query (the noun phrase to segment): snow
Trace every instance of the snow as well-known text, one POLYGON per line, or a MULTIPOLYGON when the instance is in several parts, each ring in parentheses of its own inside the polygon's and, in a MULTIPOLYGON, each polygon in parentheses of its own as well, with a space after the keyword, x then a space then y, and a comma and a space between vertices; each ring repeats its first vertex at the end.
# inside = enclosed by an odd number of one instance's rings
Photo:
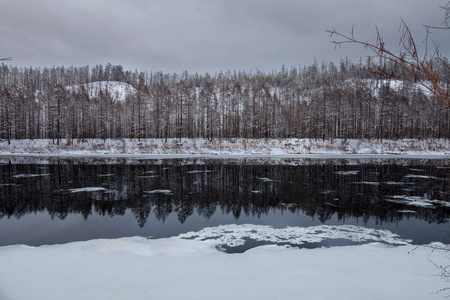
MULTIPOLYGON (((136 90, 130 84, 122 82, 112 81, 99 81, 95 82, 92 82, 84 85, 85 90, 87 91, 90 98, 94 97, 98 97, 100 91, 103 93, 108 93, 108 95, 112 97, 114 101, 121 102, 125 102, 127 95, 136 93, 136 90)), ((69 91, 76 90, 80 89, 80 85, 74 85, 72 86, 68 86, 67 89, 69 91)))
POLYGON ((0 155, 37 155, 60 156, 90 155, 103 156, 121 156, 140 155, 173 156, 173 157, 198 155, 216 157, 233 155, 234 156, 301 156, 305 157, 313 155, 344 155, 344 157, 367 155, 383 155, 394 158, 400 158, 406 155, 412 155, 421 156, 426 155, 444 158, 450 155, 450 141, 446 139, 417 140, 413 139, 393 140, 349 140, 337 139, 330 141, 303 139, 226 139, 209 141, 205 139, 168 139, 166 143, 165 139, 91 139, 86 141, 78 140, 68 141, 63 139, 58 146, 50 140, 12 140, 10 146, 6 140, 0 141, 0 155))
POLYGON ((211 173, 211 171, 207 170, 202 170, 204 171, 200 170, 195 170, 197 171, 190 171, 186 173, 191 174, 198 174, 207 173, 211 173))
MULTIPOLYGON (((374 299, 441 299, 446 293, 435 293, 447 285, 437 274, 439 270, 434 265, 447 265, 446 251, 438 250, 432 251, 430 247, 449 249, 444 244, 417 247, 410 245, 395 246, 380 242, 361 245, 310 249, 285 246, 270 245, 260 246, 239 254, 229 254, 219 251, 215 245, 222 243, 223 234, 230 236, 233 231, 239 234, 251 234, 253 229, 271 235, 268 227, 236 227, 210 229, 197 233, 207 240, 190 240, 179 237, 156 239, 140 237, 95 240, 58 245, 35 247, 17 245, 0 248, 0 263, 2 267, 0 274, 0 299, 15 300, 54 300, 58 299, 73 300, 175 299, 343 299, 347 300, 374 299), (222 233, 217 239, 214 233, 222 233)), ((342 233, 350 228, 330 228, 329 234, 334 230, 342 233)), ((358 235, 364 236, 366 232, 356 229, 358 235)), ((316 227, 311 231, 321 234, 316 227)), ((274 232, 280 234, 283 230, 274 232)))
MULTIPOLYGON (((426 88, 422 85, 418 83, 414 83, 406 82, 401 80, 393 79, 385 79, 383 80, 364 80, 372 86, 373 94, 376 98, 379 96, 381 88, 384 87, 388 87, 393 90, 398 92, 401 91, 407 91, 412 92, 419 91, 425 95, 425 96, 430 97, 434 95, 426 88), (375 87, 378 81, 378 88, 375 87)), ((425 84, 428 84, 432 85, 429 82, 425 84)))

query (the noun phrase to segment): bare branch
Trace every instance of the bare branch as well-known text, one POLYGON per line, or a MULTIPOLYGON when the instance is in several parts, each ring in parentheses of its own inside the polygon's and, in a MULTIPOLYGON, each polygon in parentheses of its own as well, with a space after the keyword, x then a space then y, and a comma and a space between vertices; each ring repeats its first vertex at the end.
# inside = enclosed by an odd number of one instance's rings
MULTIPOLYGON (((428 47, 428 37, 431 27, 426 27, 427 33, 425 41, 426 49, 424 54, 420 55, 414 38, 409 27, 404 20, 401 20, 399 29, 400 33, 400 40, 399 44, 400 48, 397 53, 386 48, 383 38, 378 28, 376 28, 376 42, 372 43, 355 38, 353 27, 350 35, 343 34, 334 29, 327 31, 331 37, 336 37, 337 39, 331 42, 338 46, 345 44, 357 44, 369 49, 374 52, 377 56, 392 62, 392 63, 403 72, 396 74, 392 71, 389 75, 385 70, 378 70, 379 74, 385 76, 415 83, 427 90, 441 100, 446 106, 450 107, 450 92, 449 87, 450 83, 447 78, 443 78, 445 72, 440 72, 439 69, 449 70, 448 61, 442 58, 439 51, 440 43, 433 41, 434 52, 429 56, 428 47)), ((450 2, 444 7, 446 14, 446 18, 444 22, 449 30, 450 2)))

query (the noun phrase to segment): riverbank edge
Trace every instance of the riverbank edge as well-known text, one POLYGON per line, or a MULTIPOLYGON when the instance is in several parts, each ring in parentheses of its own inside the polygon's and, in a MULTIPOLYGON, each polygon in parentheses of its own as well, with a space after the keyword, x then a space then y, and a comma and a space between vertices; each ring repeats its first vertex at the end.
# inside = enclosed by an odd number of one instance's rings
POLYGON ((49 157, 100 157, 147 158, 151 157, 158 158, 222 158, 234 158, 269 157, 277 158, 281 157, 292 158, 321 158, 328 156, 335 158, 362 158, 369 157, 384 158, 411 157, 450 158, 450 141, 446 139, 428 139, 424 140, 412 139, 389 140, 349 139, 320 140, 308 139, 218 139, 211 140, 205 139, 174 139, 105 139, 73 140, 63 139, 57 144, 56 140, 47 139, 33 140, 13 140, 9 143, 4 140, 0 141, 0 157, 22 157, 26 156, 49 157))

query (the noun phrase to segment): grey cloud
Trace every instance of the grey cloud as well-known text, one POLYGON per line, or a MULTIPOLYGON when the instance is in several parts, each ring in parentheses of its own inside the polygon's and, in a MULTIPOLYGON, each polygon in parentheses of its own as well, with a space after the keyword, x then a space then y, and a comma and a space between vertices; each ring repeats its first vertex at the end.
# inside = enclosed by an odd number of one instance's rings
MULTIPOLYGON (((347 56, 355 60, 368 54, 363 48, 348 46, 335 50, 324 30, 334 27, 347 33, 355 25, 355 33, 361 38, 371 40, 375 39, 375 24, 379 27, 386 40, 395 48, 398 43, 398 27, 401 16, 419 36, 423 31, 422 24, 434 24, 443 17, 437 5, 446 3, 429 4, 429 0, 381 0, 377 1, 345 0, 340 1, 322 0, 218 0, 214 1, 204 0, 102 0, 90 1, 86 0, 70 1, 43 0, 39 1, 23 0, 0 0, 2 7, 0 14, 0 56, 13 56, 13 65, 74 65, 114 63, 121 64, 126 68, 150 71, 159 70, 170 72, 212 72, 231 69, 241 70, 258 69, 269 71, 283 65, 311 64, 314 59, 332 61, 347 56)), ((433 38, 446 42, 444 33, 436 33, 433 38)), ((440 46, 444 54, 448 52, 448 44, 440 46)))

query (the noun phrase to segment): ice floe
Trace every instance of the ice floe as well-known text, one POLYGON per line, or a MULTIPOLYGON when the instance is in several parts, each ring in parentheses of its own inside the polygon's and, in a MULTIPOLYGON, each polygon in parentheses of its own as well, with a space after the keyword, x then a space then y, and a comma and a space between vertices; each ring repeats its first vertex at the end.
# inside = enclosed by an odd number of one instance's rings
POLYGON ((432 208, 436 205, 450 207, 450 203, 445 201, 437 200, 433 199, 429 199, 425 196, 419 196, 399 195, 394 195, 386 197, 386 201, 391 202, 403 204, 411 206, 430 208, 432 208))
POLYGON ((51 176, 51 174, 19 174, 17 175, 12 176, 15 178, 29 178, 45 176, 51 176))
POLYGON ((362 181, 360 182, 353 182, 353 184, 368 185, 372 185, 376 186, 380 185, 380 182, 370 182, 362 181))
POLYGON ((411 178, 428 179, 439 179, 438 177, 425 175, 410 174, 403 176, 406 178, 411 178))
POLYGON ((344 239, 353 242, 381 242, 390 244, 401 245, 408 244, 408 240, 401 239, 398 235, 386 230, 367 228, 359 226, 349 225, 334 226, 330 225, 322 225, 307 227, 297 227, 275 228, 271 226, 247 224, 241 225, 231 224, 214 227, 206 228, 197 232, 189 232, 178 236, 182 238, 205 241, 218 246, 225 246, 232 247, 241 246, 245 244, 246 239, 251 239, 260 242, 300 245, 307 243, 318 243, 328 239, 344 239))
POLYGON ((152 194, 162 194, 171 195, 174 193, 170 190, 159 189, 157 190, 145 191, 145 193, 152 194))
POLYGON ((361 171, 355 170, 351 171, 339 171, 335 172, 335 174, 344 176, 355 175, 356 175, 361 171))
POLYGON ((66 190, 71 193, 88 192, 93 192, 106 191, 106 189, 101 187, 85 187, 81 188, 77 188, 71 189, 66 190))

